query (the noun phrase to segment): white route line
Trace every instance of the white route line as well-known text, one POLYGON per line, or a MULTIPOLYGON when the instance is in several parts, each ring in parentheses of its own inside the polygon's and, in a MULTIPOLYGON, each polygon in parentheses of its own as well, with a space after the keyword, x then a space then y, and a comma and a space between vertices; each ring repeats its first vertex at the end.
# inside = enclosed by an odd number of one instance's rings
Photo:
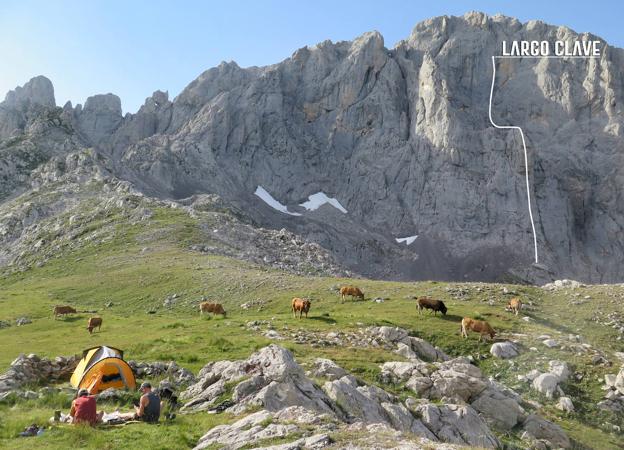
POLYGON ((584 59, 601 58, 598 56, 492 56, 493 71, 489 102, 489 120, 494 127, 500 129, 514 129, 519 130, 522 142, 524 152, 525 168, 525 175, 527 194, 527 201, 533 236, 535 257, 535 264, 539 264, 538 255, 537 238, 531 203, 529 175, 528 158, 524 134, 522 128, 518 126, 507 126, 497 125, 492 118, 492 103, 496 72, 496 59, 508 58, 511 59, 534 58, 572 59, 584 59))

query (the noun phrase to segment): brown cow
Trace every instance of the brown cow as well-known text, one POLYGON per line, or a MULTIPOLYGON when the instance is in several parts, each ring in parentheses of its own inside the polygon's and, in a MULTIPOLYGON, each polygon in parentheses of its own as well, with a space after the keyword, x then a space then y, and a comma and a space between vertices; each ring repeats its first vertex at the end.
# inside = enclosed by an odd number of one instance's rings
POLYGON ((441 311, 445 316, 447 312, 447 308, 443 302, 439 300, 432 299, 427 297, 421 297, 417 299, 418 305, 418 313, 420 314, 423 309, 429 309, 434 311, 434 315, 436 315, 437 311, 441 311))
POLYGON ((88 325, 87 329, 91 335, 95 328, 98 328, 98 331, 101 331, 102 319, 103 318, 97 317, 92 317, 88 319, 88 325))
POLYGON ((297 317, 296 313, 299 312, 300 320, 304 312, 307 318, 308 314, 311 304, 310 300, 306 299, 296 298, 292 298, 292 307, 293 317, 297 317))
POLYGON ((204 312, 212 313, 216 315, 219 314, 223 316, 224 318, 226 317, 226 313, 221 304, 217 303, 203 302, 199 304, 200 315, 203 315, 204 312))
POLYGON ((494 329, 485 321, 477 320, 466 317, 463 317, 461 324, 461 333, 464 338, 468 338, 468 330, 476 332, 480 334, 479 340, 480 342, 485 335, 489 335, 492 340, 493 340, 496 333, 494 329))
POLYGON ((64 306, 56 305, 53 310, 53 312, 55 319, 59 316, 65 315, 68 314, 74 314, 77 312, 76 309, 70 306, 64 306))
POLYGON ((523 305, 521 300, 518 298, 513 298, 508 302, 507 309, 510 310, 515 313, 516 317, 517 316, 523 305))
POLYGON ((364 294, 358 287, 352 286, 342 286, 340 289, 341 301, 344 302, 346 296, 348 295, 352 297, 352 300, 354 297, 364 300, 364 294))

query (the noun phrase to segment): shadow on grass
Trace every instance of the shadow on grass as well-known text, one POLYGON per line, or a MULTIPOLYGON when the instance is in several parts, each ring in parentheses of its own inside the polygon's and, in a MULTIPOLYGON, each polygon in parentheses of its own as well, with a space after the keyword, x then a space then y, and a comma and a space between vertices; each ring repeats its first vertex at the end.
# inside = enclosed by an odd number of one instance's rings
POLYGON ((311 320, 315 320, 320 321, 326 323, 333 324, 337 323, 335 319, 329 317, 323 316, 310 316, 309 319, 311 320))
POLYGON ((80 316, 67 316, 56 319, 54 319, 60 322, 75 322, 79 321, 86 320, 84 317, 80 316))
POLYGON ((458 322, 458 323, 462 321, 463 317, 458 315, 450 314, 446 314, 448 315, 440 315, 439 318, 441 318, 443 320, 451 322, 458 322))
POLYGON ((528 313, 524 312, 523 315, 528 317, 534 321, 534 323, 545 326, 566 334, 577 334, 577 331, 574 331, 573 329, 561 324, 557 324, 554 322, 546 318, 536 316, 532 313, 528 313))

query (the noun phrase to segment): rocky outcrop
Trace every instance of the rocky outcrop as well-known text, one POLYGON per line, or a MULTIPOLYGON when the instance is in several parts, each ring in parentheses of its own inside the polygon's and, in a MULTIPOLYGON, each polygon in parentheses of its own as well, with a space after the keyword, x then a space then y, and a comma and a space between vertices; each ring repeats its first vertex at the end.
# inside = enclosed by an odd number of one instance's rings
POLYGON ((68 381, 78 363, 80 358, 78 356, 66 357, 59 356, 52 360, 46 358, 42 358, 34 354, 25 355, 21 354, 11 364, 8 370, 0 376, 0 394, 15 391, 26 385, 38 384, 44 382, 49 382, 68 381))
MULTIPOLYGON (((391 362, 383 364, 379 380, 383 383, 403 384, 419 398, 410 397, 404 402, 383 388, 362 382, 329 359, 316 359, 309 374, 329 380, 320 387, 309 379, 288 350, 271 344, 255 353, 246 360, 211 362, 198 373, 197 382, 180 394, 185 401, 182 412, 209 410, 239 414, 258 407, 260 411, 233 424, 216 427, 200 438, 198 449, 220 444, 233 448, 252 445, 271 436, 283 438, 289 443, 283 448, 312 448, 310 430, 301 424, 314 424, 314 435, 339 435, 357 424, 381 426, 399 433, 407 439, 417 438, 429 443, 436 442, 492 448, 500 448, 500 443, 491 429, 508 433, 517 426, 523 426, 529 439, 547 440, 550 435, 558 445, 563 441, 555 426, 535 415, 528 424, 529 415, 521 405, 523 401, 518 394, 487 378, 465 358, 427 363, 423 361, 391 362)), ((383 335, 392 340, 405 337, 399 330, 383 330, 383 335)))
POLYGON ((408 335, 407 331, 401 328, 395 327, 381 326, 383 327, 371 327, 366 330, 368 334, 377 338, 382 345, 391 346, 396 346, 396 352, 408 359, 431 361, 442 361, 450 359, 443 351, 420 338, 408 335))
POLYGON ((482 416, 489 425, 498 430, 507 431, 522 423, 527 416, 520 397, 517 393, 485 377, 481 371, 464 358, 458 358, 447 361, 430 364, 422 362, 411 362, 407 363, 391 362, 382 364, 380 378, 386 382, 405 383, 405 387, 421 398, 450 402, 454 404, 468 405, 482 416))
POLYGON ((425 426, 429 429, 442 441, 446 442, 472 446, 480 448, 499 448, 501 444, 475 410, 469 406, 453 405, 445 405, 426 404, 417 407, 415 411, 425 426))
POLYGON ((289 351, 276 345, 272 345, 261 350, 244 361, 211 363, 203 368, 198 375, 198 381, 182 393, 181 397, 187 401, 183 409, 187 411, 194 411, 210 409, 219 397, 226 392, 226 384, 237 382, 232 393, 232 399, 237 404, 229 410, 239 413, 253 407, 261 407, 269 411, 277 411, 289 406, 301 406, 317 412, 334 414, 338 412, 325 393, 305 376, 303 369, 297 364, 289 351))
POLYGON ((624 366, 622 366, 617 374, 609 374, 605 375, 605 383, 603 387, 605 391, 604 399, 598 403, 598 407, 603 410, 610 411, 616 413, 621 413, 624 409, 624 366))
POLYGON ((403 433, 383 424, 366 424, 360 421, 350 425, 339 422, 332 418, 298 407, 290 407, 274 413, 263 410, 252 414, 229 425, 220 425, 213 428, 200 438, 195 450, 216 447, 231 449, 237 449, 242 447, 267 450, 312 450, 326 448, 341 448, 370 450, 384 448, 400 448, 406 450, 422 450, 434 447, 440 450, 450 450, 460 448, 460 446, 446 444, 403 433), (277 439, 283 443, 266 446, 262 442, 275 442, 277 439))
POLYGON ((156 376, 157 377, 161 377, 166 376, 170 382, 177 386, 190 384, 195 382, 196 380, 195 376, 189 370, 179 366, 174 361, 166 362, 145 362, 129 360, 128 364, 134 372, 137 378, 146 379, 156 376))

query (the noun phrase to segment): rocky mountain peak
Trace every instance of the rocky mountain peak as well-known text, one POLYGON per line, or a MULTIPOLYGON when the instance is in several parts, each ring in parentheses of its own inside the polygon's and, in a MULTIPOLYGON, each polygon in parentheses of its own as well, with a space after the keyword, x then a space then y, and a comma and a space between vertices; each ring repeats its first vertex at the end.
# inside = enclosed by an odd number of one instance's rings
POLYGON ((13 90, 8 92, 5 97, 4 106, 22 109, 31 105, 40 105, 50 107, 56 106, 54 94, 54 89, 51 81, 44 76, 37 76, 30 80, 21 87, 17 87, 13 90))
POLYGON ((97 95, 87 98, 83 110, 76 109, 76 115, 77 127, 91 143, 98 144, 108 139, 119 127, 123 121, 120 97, 113 94, 110 93, 97 95))
POLYGON ((121 102, 120 98, 113 94, 110 93, 106 94, 100 94, 89 97, 86 101, 83 109, 83 113, 109 114, 121 117, 122 113, 121 102))

